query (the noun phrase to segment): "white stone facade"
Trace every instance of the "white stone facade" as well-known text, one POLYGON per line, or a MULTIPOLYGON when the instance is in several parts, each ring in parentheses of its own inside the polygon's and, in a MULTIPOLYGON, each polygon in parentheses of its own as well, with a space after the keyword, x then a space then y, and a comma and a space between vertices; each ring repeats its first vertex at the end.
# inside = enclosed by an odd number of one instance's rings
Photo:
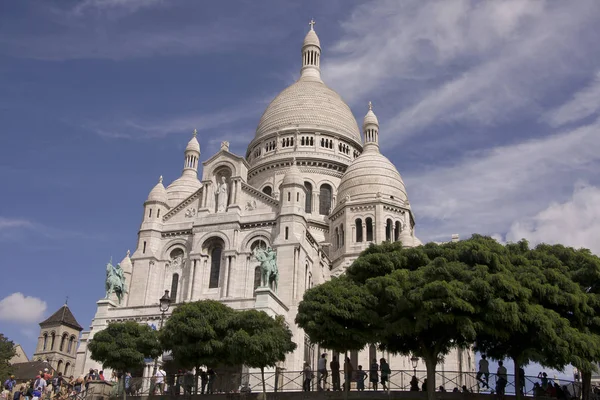
MULTIPOLYGON (((421 244, 414 234, 415 221, 402 179, 393 164, 378 151, 379 124, 370 106, 363 125, 364 143, 354 116, 338 94, 324 84, 320 76, 321 47, 312 26, 302 46, 302 68, 299 80, 279 94, 266 109, 244 157, 231 153, 227 142, 223 142, 220 151, 204 161, 200 179, 198 175, 200 147, 194 135, 185 150, 183 175, 165 188, 161 178, 146 200, 136 251, 121 262, 129 291, 120 305, 113 298, 101 300, 90 330, 83 333, 77 356, 77 365, 81 373, 100 366, 89 358, 86 345, 88 340, 113 321, 131 320, 158 325, 160 317, 158 300, 169 289, 175 304, 205 299, 219 300, 235 309, 261 309, 272 315, 283 315, 291 328, 298 347, 282 365, 287 371, 300 371, 307 356, 313 364, 319 351, 305 347, 305 333, 294 324, 298 305, 307 289, 342 273, 369 244, 389 240, 402 241, 407 247, 421 244), (251 257, 254 246, 269 246, 276 250, 279 270, 279 286, 276 294, 265 288, 259 289, 258 262, 251 257)), ((448 356, 444 369, 449 370, 473 370, 474 357, 469 354, 470 360, 459 361, 459 355, 454 353, 448 356)), ((411 369, 410 361, 404 357, 391 359, 391 369, 411 369)), ((364 366, 369 366, 368 357, 383 354, 370 350, 354 356, 364 366)))

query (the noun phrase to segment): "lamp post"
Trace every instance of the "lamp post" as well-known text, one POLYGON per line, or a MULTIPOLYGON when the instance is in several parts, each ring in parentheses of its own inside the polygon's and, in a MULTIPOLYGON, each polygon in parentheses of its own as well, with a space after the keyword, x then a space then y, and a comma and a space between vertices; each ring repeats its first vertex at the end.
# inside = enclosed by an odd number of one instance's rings
MULTIPOLYGON (((159 299, 159 308, 161 312, 161 317, 160 321, 159 330, 161 330, 163 326, 165 313, 168 311, 170 306, 171 300, 168 289, 167 291, 166 289, 165 292, 163 296, 159 299)), ((153 376, 155 376, 157 371, 158 365, 158 357, 154 359, 153 376)))
POLYGON ((418 365, 419 358, 413 355, 410 359, 413 367, 414 372, 414 376, 416 376, 416 369, 418 365))

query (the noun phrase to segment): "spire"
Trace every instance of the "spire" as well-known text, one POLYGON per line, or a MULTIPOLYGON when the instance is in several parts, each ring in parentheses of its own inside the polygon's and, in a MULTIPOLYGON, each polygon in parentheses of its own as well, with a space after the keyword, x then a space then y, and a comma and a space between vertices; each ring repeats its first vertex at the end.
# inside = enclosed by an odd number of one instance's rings
POLYGON ((314 29, 315 22, 313 18, 309 23, 310 29, 305 37, 302 48, 302 60, 301 79, 306 79, 321 80, 320 75, 320 64, 321 48, 319 39, 314 29))
POLYGON ((369 100, 368 107, 368 111, 364 118, 363 125, 363 130, 365 147, 374 145, 378 147, 379 146, 378 139, 379 122, 372 108, 372 104, 369 100))
POLYGON ((197 129, 194 129, 193 136, 187 145, 184 154, 185 158, 184 163, 184 168, 183 175, 192 175, 197 177, 198 163, 199 158, 200 154, 200 147, 199 143, 197 139, 197 129))

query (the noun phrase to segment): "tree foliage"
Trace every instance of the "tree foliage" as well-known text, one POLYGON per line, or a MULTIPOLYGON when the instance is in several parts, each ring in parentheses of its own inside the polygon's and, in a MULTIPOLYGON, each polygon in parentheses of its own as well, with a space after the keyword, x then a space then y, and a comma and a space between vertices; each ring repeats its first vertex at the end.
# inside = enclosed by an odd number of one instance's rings
POLYGON ((14 343, 1 333, 0 334, 0 377, 3 377, 3 379, 11 373, 11 367, 9 363, 10 359, 15 355, 14 343))
POLYGON ((133 321, 127 321, 125 322, 117 322, 109 324, 107 328, 95 334, 88 344, 92 359, 103 364, 104 366, 120 372, 125 372, 135 369, 144 365, 144 358, 157 358, 160 354, 160 347, 157 332, 147 325, 137 323, 133 321))
POLYGON ((475 341, 478 348, 496 359, 513 358, 516 372, 522 366, 534 361, 550 367, 561 368, 571 362, 583 371, 591 371, 592 362, 600 360, 600 259, 586 250, 576 250, 559 246, 540 245, 531 250, 526 241, 504 246, 489 237, 474 235, 470 240, 441 244, 429 244, 415 248, 402 248, 400 242, 369 246, 348 269, 346 278, 340 278, 307 291, 300 306, 297 321, 313 341, 333 350, 360 349, 367 343, 376 343, 394 353, 418 355, 425 360, 428 372, 428 393, 433 397, 436 365, 452 348, 471 346, 475 341), (357 329, 340 341, 349 326, 357 329), (352 346, 339 344, 348 340, 352 346))
POLYGON ((266 391, 264 376, 264 369, 269 366, 275 367, 277 362, 284 361, 286 354, 295 350, 297 346, 292 339, 292 333, 281 316, 273 318, 263 311, 253 310, 243 310, 235 313, 231 321, 231 327, 229 333, 224 341, 231 355, 232 362, 236 364, 243 364, 253 368, 260 368, 262 377, 263 392, 266 391))
POLYGON ((204 365, 211 366, 231 364, 232 360, 225 344, 225 340, 229 332, 234 316, 234 310, 219 302, 211 300, 204 300, 179 305, 166 322, 160 333, 160 340, 164 349, 171 350, 174 358, 181 364, 189 368, 198 367, 204 365))
POLYGON ((317 286, 307 291, 304 296, 303 301, 299 304, 298 311, 295 321, 306 332, 313 343, 317 343, 323 347, 337 351, 341 353, 351 350, 361 350, 366 344, 375 343, 372 325, 377 322, 377 315, 374 309, 377 300, 363 285, 358 285, 346 277, 339 277, 317 286))

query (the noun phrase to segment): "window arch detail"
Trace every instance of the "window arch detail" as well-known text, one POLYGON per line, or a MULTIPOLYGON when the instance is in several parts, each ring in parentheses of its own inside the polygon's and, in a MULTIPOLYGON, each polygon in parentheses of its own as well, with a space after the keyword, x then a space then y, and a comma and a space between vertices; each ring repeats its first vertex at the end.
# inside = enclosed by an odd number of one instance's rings
POLYGON ((373 225, 372 218, 369 217, 365 219, 366 229, 366 241, 373 241, 373 225))
POLYGON ((319 215, 328 215, 330 212, 332 200, 332 187, 328 184, 322 184, 320 188, 319 211, 319 215))
POLYGON ((312 213, 312 201, 313 187, 311 183, 309 182, 304 182, 304 186, 306 191, 305 206, 305 213, 312 213))
POLYGON ((359 242, 363 242, 363 227, 362 220, 359 218, 358 217, 355 221, 356 237, 356 242, 361 243, 359 242))

